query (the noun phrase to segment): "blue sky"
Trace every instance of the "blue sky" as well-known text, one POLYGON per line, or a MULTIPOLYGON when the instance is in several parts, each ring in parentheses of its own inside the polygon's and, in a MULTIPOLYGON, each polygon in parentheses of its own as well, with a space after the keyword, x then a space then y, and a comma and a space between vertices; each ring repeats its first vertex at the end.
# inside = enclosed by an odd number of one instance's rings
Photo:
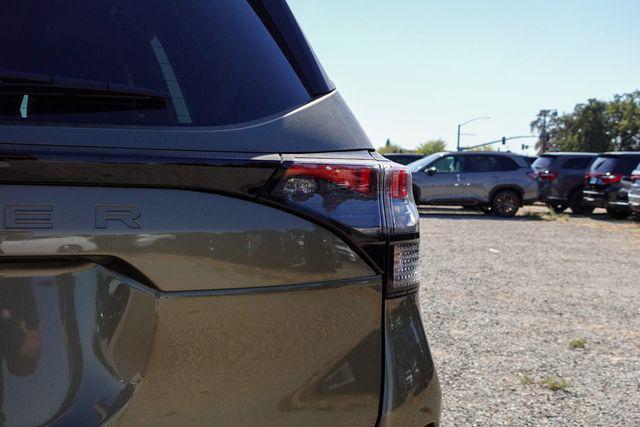
MULTIPOLYGON (((366 0, 288 0, 304 31, 329 74, 358 117, 376 147, 382 146, 387 137, 407 148, 413 148, 425 140, 440 137, 448 141, 450 149, 455 146, 457 124, 478 116, 490 116, 491 120, 474 122, 463 129, 476 136, 463 136, 463 144, 475 144, 505 136, 529 134, 529 123, 542 107, 570 112, 575 104, 591 98, 609 99, 615 94, 640 89, 640 0, 496 0, 492 1, 404 0, 400 1, 366 0)), ((522 140, 510 144, 512 151, 520 151, 522 140)))

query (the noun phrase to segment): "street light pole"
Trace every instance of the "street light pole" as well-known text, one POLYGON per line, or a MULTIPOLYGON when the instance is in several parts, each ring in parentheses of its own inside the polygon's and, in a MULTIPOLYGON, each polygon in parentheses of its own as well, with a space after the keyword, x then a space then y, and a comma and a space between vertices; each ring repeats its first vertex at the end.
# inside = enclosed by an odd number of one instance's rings
POLYGON ((484 117, 477 117, 467 121, 458 125, 457 138, 457 151, 461 151, 460 142, 461 132, 461 128, 467 124, 479 120, 487 120, 491 118, 487 116, 482 116, 484 117))

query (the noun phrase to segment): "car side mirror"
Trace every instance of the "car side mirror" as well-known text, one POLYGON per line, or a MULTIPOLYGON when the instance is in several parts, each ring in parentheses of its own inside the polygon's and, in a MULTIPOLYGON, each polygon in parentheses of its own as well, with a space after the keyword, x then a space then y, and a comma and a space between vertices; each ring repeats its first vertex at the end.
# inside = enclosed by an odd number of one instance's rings
POLYGON ((437 169, 435 167, 431 167, 427 169, 425 171, 429 176, 433 176, 437 173, 437 169))

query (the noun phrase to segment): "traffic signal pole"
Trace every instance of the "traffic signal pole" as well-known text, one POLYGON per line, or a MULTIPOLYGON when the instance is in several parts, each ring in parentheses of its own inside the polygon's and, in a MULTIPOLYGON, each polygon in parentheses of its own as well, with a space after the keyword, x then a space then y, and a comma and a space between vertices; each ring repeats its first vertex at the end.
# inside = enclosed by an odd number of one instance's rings
POLYGON ((504 137, 500 139, 484 143, 473 146, 465 147, 459 147, 458 151, 470 150, 484 147, 499 143, 502 143, 502 145, 506 145, 506 142, 512 140, 528 138, 539 138, 535 135, 520 135, 522 136, 504 137))

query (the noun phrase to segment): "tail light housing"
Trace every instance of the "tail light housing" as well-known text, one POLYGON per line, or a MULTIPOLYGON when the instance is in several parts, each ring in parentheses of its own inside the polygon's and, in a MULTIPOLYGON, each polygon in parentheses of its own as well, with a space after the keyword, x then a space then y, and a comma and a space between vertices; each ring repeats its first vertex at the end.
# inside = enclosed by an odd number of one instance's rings
POLYGON ((309 161, 308 160, 286 161, 267 187, 266 198, 284 205, 294 210, 306 213, 355 233, 362 239, 378 242, 387 242, 386 261, 380 265, 387 279, 387 296, 414 291, 420 282, 419 229, 419 214, 413 197, 411 172, 405 167, 391 162, 363 161, 309 161))
POLYGON ((607 185, 621 182, 623 178, 623 174, 616 174, 606 173, 608 174, 604 174, 599 177, 602 183, 607 185))
POLYGON ((608 172, 606 173, 589 173, 585 174, 585 180, 587 181, 591 178, 599 178, 602 184, 608 185, 617 183, 621 182, 623 178, 623 174, 617 173, 612 173, 608 172))
POLYGON ((550 182, 554 181, 558 178, 559 174, 556 172, 552 171, 546 171, 538 173, 538 178, 542 181, 550 182))

